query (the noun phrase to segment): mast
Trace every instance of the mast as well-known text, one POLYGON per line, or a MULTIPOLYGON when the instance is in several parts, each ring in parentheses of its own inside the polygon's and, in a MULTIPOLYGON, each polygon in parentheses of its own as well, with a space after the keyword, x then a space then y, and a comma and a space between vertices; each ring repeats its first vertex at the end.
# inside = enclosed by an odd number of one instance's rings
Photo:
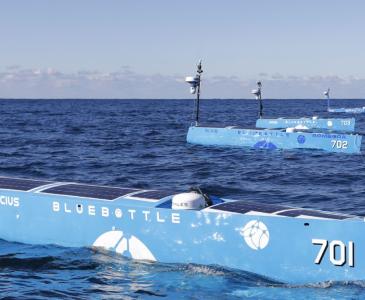
POLYGON ((263 116, 263 104, 261 94, 261 88, 262 84, 259 80, 257 83, 257 86, 258 88, 251 91, 251 93, 255 95, 256 99, 259 100, 259 118, 262 118, 263 116))
POLYGON ((197 66, 197 73, 195 77, 186 77, 185 81, 190 84, 190 90, 191 94, 195 94, 196 92, 195 109, 195 126, 198 126, 199 122, 200 102, 200 89, 201 77, 201 73, 203 73, 202 66, 202 60, 200 60, 197 66))
POLYGON ((197 126, 199 122, 200 100, 200 98, 201 74, 203 72, 202 67, 201 60, 200 60, 197 66, 197 76, 196 74, 197 80, 197 92, 196 105, 195 122, 197 126))
POLYGON ((327 91, 326 90, 323 94, 326 96, 327 100, 327 110, 331 109, 330 108, 330 88, 328 88, 327 91))

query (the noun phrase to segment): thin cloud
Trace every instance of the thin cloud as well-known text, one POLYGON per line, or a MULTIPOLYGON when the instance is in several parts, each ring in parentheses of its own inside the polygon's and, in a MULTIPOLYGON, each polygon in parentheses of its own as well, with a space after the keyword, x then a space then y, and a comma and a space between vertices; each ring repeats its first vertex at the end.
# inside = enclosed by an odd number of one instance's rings
MULTIPOLYGON (((51 68, 44 69, 40 68, 22 68, 18 66, 9 66, 0 72, 0 98, 141 98, 158 99, 191 98, 188 86, 184 81, 185 76, 177 74, 171 76, 158 74, 147 75, 134 72, 129 66, 124 66, 114 72, 103 72, 96 70, 82 70, 71 73, 67 73, 51 68)), ((330 87, 332 91, 332 96, 339 98, 360 98, 365 96, 365 79, 352 76, 342 77, 334 75, 322 76, 301 76, 293 75, 285 76, 279 73, 272 74, 262 73, 259 77, 263 82, 263 95, 267 98, 321 98, 323 90, 330 87)), ((204 76, 202 83, 202 98, 253 98, 250 92, 256 85, 257 79, 243 80, 235 76, 204 76)))

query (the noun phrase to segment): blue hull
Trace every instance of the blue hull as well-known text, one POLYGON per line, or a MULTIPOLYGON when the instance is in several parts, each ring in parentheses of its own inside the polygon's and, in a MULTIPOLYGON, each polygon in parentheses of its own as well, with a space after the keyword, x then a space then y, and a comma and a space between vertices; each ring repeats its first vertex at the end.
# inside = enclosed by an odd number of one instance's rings
POLYGON ((349 113, 356 114, 365 113, 365 107, 359 107, 357 108, 330 108, 329 107, 328 112, 335 113, 349 113))
POLYGON ((361 142, 362 136, 355 134, 321 133, 299 132, 288 133, 284 131, 267 129, 262 130, 234 128, 230 127, 223 128, 205 127, 201 127, 191 126, 188 131, 187 138, 188 143, 210 146, 221 146, 244 147, 271 149, 318 149, 331 152, 348 153, 360 153, 361 142))
POLYGON ((365 280, 365 225, 363 218, 311 210, 249 202, 244 200, 226 200, 213 198, 213 206, 199 210, 172 210, 171 205, 171 194, 154 191, 133 190, 73 184, 60 183, 40 182, 29 186, 27 180, 19 179, 0 178, 0 238, 10 241, 34 244, 55 244, 68 247, 93 247, 106 249, 136 259, 174 263, 194 263, 208 265, 216 265, 253 272, 281 282, 298 283, 308 283, 332 280, 341 281, 365 280))
POLYGON ((327 119, 305 118, 292 118, 294 119, 281 118, 271 119, 264 118, 256 120, 256 127, 259 128, 278 129, 282 128, 295 127, 299 125, 305 126, 309 129, 324 129, 338 131, 349 132, 353 132, 355 129, 355 119, 353 118, 340 119, 338 118, 327 119))

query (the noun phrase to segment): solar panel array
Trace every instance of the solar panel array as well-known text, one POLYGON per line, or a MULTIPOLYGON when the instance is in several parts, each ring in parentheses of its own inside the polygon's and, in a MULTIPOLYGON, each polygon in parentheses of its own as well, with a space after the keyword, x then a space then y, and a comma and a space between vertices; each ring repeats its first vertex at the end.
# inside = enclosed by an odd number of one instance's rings
MULTIPOLYGON (((145 191, 137 189, 99 186, 73 183, 62 184, 42 190, 42 193, 71 196, 75 196, 89 198, 108 200, 114 200, 130 193, 134 193, 133 197, 149 200, 158 200, 174 194, 174 192, 163 190, 155 191, 157 190, 145 191)), ((0 189, 6 189, 24 191, 29 191, 33 189, 54 183, 50 181, 36 180, 24 179, 16 178, 0 177, 0 189)))
POLYGON ((167 191, 163 190, 153 190, 149 191, 146 191, 138 193, 133 194, 133 196, 131 197, 138 198, 154 200, 157 200, 176 194, 176 192, 167 191))
POLYGON ((225 203, 214 206, 214 209, 225 211, 240 213, 246 213, 250 211, 262 212, 265 213, 273 213, 279 211, 286 210, 284 209, 289 209, 292 207, 288 207, 279 205, 271 205, 246 201, 233 201, 231 202, 225 202, 225 203))
POLYGON ((227 202, 215 206, 212 208, 219 210, 238 213, 244 214, 252 211, 262 213, 274 214, 279 216, 296 217, 303 216, 333 219, 344 220, 342 219, 354 218, 354 216, 338 214, 332 214, 334 213, 313 210, 307 209, 293 209, 293 207, 289 207, 278 205, 264 204, 260 203, 256 203, 248 201, 243 201, 238 201, 227 202))
MULTIPOLYGON (((43 190, 42 193, 70 196, 74 196, 94 199, 113 200, 131 193, 133 193, 132 197, 144 199, 157 200, 176 194, 176 192, 166 191, 157 191, 153 190, 149 191, 142 191, 135 189, 99 186, 83 184, 70 183, 68 184, 64 184, 43 190)), ((258 203, 247 201, 232 201, 216 205, 212 208, 218 210, 245 214, 251 211, 263 213, 274 214, 281 216, 293 217, 304 216, 343 220, 344 219, 352 218, 355 216, 344 215, 306 209, 295 209, 287 206, 258 203)), ((52 183, 49 181, 22 179, 16 178, 0 177, 0 188, 23 191, 28 191, 52 183)))
POLYGON ((46 185, 52 183, 48 181, 36 180, 23 179, 15 178, 0 177, 0 188, 7 189, 23 191, 28 191, 41 186, 46 185))
POLYGON ((286 211, 279 213, 278 214, 278 215, 294 217, 297 217, 301 215, 309 216, 313 217, 326 218, 344 220, 342 219, 352 218, 352 216, 336 214, 318 211, 313 210, 297 209, 295 210, 286 211))
POLYGON ((130 193, 138 191, 137 189, 122 188, 110 187, 98 186, 82 184, 76 184, 72 183, 70 184, 66 184, 59 186, 53 187, 42 191, 42 193, 45 193, 61 195, 82 197, 89 198, 108 200, 113 200, 130 193))

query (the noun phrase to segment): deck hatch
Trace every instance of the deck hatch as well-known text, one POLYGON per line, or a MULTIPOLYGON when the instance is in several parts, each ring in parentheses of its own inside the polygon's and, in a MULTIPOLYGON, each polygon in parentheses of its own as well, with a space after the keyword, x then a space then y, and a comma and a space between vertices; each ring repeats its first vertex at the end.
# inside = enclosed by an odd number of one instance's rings
POLYGON ((23 191, 28 191, 41 186, 46 185, 52 183, 48 181, 36 180, 22 179, 18 178, 14 178, 0 177, 0 188, 7 189, 23 191))
POLYGON ((114 187, 96 186, 92 185, 78 184, 67 184, 59 186, 53 187, 42 191, 42 193, 56 194, 60 195, 81 197, 98 199, 109 200, 113 200, 130 193, 138 191, 137 189, 122 188, 114 187))
POLYGON ((257 203, 248 201, 233 201, 231 202, 225 202, 225 203, 214 206, 213 208, 219 210, 240 213, 246 213, 250 211, 260 212, 265 213, 272 213, 288 209, 291 209, 291 207, 287 207, 279 205, 270 205, 261 203, 257 203))

